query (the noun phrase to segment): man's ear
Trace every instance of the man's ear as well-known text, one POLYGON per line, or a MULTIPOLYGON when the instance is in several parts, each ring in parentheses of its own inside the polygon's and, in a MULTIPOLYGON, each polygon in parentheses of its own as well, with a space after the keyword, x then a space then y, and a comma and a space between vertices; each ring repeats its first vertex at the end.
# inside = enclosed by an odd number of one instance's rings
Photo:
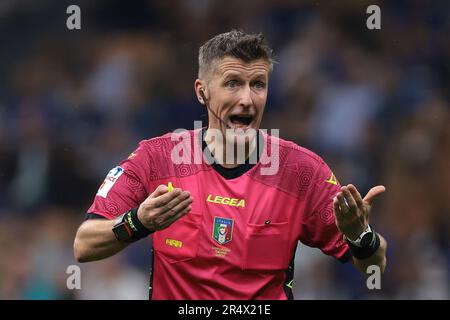
POLYGON ((194 85, 194 89, 198 100, 201 104, 205 105, 205 102, 201 92, 203 91, 203 95, 207 98, 207 94, 205 86, 203 81, 199 79, 196 79, 194 85))

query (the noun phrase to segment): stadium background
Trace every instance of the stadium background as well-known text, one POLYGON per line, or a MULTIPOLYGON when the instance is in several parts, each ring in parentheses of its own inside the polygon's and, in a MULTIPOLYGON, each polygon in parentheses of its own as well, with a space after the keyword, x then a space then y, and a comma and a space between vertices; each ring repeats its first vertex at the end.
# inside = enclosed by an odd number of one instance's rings
POLYGON ((364 278, 349 265, 343 265, 313 249, 302 247, 298 251, 294 292, 297 299, 313 298, 364 299, 450 299, 450 267, 450 107, 449 103, 450 7, 448 1, 291 1, 287 0, 253 1, 174 0, 104 1, 1 0, 0 8, 0 192, 0 299, 89 299, 146 298, 150 252, 148 242, 136 243, 119 255, 101 262, 81 265, 82 290, 66 289, 66 266, 76 263, 71 252, 75 232, 106 173, 135 148, 139 140, 179 128, 192 128, 194 119, 206 120, 206 112, 196 101, 192 85, 196 77, 198 46, 212 35, 234 28, 242 28, 248 32, 263 32, 275 50, 279 61, 271 79, 263 128, 281 128, 281 135, 311 149, 323 157, 333 169, 341 183, 354 183, 365 193, 371 185, 384 184, 388 190, 375 204, 371 221, 389 242, 388 265, 381 290, 367 291, 364 278), (371 31, 366 28, 366 7, 376 3, 382 8, 382 31, 371 31), (77 3, 81 8, 81 31, 69 31, 66 27, 66 6, 77 3))

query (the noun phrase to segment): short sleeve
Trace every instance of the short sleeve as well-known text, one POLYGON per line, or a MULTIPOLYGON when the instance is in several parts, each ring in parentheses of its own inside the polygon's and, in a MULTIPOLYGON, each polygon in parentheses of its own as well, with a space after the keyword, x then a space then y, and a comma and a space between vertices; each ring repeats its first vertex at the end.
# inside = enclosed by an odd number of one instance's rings
POLYGON ((342 233, 338 229, 335 222, 335 218, 333 206, 333 199, 339 191, 341 187, 334 174, 323 161, 318 168, 314 177, 310 192, 308 194, 307 199, 305 219, 300 238, 301 242, 308 246, 318 248, 326 254, 341 260, 346 260, 348 256, 348 244, 344 241, 342 233))
POLYGON ((141 142, 136 150, 129 155, 129 157, 114 168, 110 170, 105 179, 99 188, 92 204, 86 212, 103 216, 108 219, 113 219, 137 206, 145 200, 149 193, 147 179, 148 181, 148 172, 150 169, 150 156, 145 147, 145 143, 141 142))

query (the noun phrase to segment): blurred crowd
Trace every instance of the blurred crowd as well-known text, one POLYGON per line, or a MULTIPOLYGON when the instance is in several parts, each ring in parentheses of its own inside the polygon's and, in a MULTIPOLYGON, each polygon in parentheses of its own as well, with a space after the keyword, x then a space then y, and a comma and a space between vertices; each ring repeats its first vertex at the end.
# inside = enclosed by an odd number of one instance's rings
POLYGON ((269 84, 269 94, 263 128, 280 128, 280 136, 317 152, 332 168, 341 184, 354 183, 364 194, 373 185, 384 184, 388 191, 376 202, 371 218, 372 224, 388 241, 388 265, 379 290, 367 290, 365 277, 348 264, 342 264, 316 250, 301 245, 297 251, 294 289, 295 299, 450 299, 450 46, 450 3, 445 1, 310 1, 276 0, 257 1, 169 0, 109 1, 3 0, 0 5, 0 75, 0 299, 146 299, 150 265, 150 241, 140 241, 115 257, 103 261, 81 265, 81 290, 67 290, 67 266, 76 264, 72 250, 74 235, 106 173, 131 152, 140 140, 181 128, 192 129, 194 120, 206 121, 206 111, 196 100, 192 86, 197 74, 198 47, 213 35, 236 28, 249 32, 263 32, 275 50, 277 62, 269 84), (66 26, 68 4, 78 4, 81 9, 81 30, 69 31, 66 26), (371 3, 381 6, 381 30, 368 30, 366 9, 371 3))

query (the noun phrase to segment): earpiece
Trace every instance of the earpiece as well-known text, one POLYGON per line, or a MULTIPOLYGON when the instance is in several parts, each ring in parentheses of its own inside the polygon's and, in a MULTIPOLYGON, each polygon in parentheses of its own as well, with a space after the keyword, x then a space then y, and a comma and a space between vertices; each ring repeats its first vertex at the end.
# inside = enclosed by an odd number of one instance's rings
POLYGON ((224 128, 229 128, 228 124, 217 115, 210 107, 208 103, 208 101, 206 97, 205 96, 203 88, 199 88, 201 89, 199 91, 205 105, 210 112, 226 127, 224 128))
POLYGON ((207 103, 207 100, 205 96, 203 88, 200 89, 200 94, 205 104, 207 103))

